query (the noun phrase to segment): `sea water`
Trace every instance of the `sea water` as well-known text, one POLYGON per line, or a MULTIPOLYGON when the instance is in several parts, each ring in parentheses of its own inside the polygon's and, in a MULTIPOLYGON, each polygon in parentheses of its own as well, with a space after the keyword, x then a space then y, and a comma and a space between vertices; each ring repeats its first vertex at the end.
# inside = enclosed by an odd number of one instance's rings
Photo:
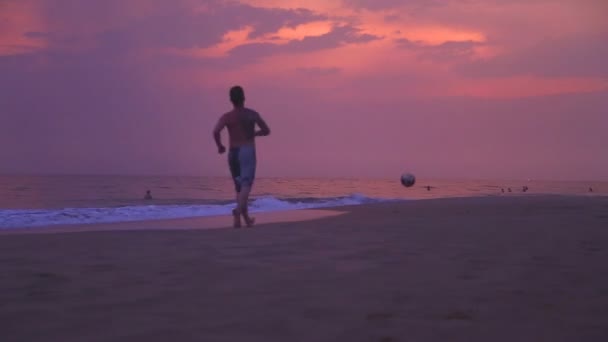
MULTIPOLYGON (((224 177, 151 176, 62 176, 0 176, 0 229, 22 228, 74 224, 84 224, 228 215, 234 207, 234 191, 231 179, 224 177), (145 200, 144 196, 147 190, 151 190, 152 200, 145 200)), ((559 182, 527 180, 523 181, 451 180, 418 179, 414 187, 404 188, 397 179, 367 179, 259 178, 255 183, 250 206, 251 212, 262 212, 335 207, 392 201, 414 200, 453 197, 492 196, 574 195, 589 196, 608 195, 608 182, 559 182), (524 192, 524 185, 529 188, 524 192)))

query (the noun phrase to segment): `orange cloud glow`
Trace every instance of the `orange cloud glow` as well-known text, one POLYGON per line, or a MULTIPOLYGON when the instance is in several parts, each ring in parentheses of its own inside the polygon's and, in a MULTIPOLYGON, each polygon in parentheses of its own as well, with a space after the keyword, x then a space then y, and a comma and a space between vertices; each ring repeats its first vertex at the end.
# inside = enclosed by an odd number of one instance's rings
POLYGON ((323 35, 332 31, 332 23, 328 21, 315 21, 291 27, 281 27, 278 31, 266 34, 259 37, 251 38, 250 36, 254 29, 252 26, 247 26, 240 29, 226 32, 223 37, 221 42, 210 47, 204 48, 176 49, 167 49, 169 53, 186 56, 197 57, 201 58, 208 57, 219 58, 227 56, 229 52, 233 49, 243 45, 258 43, 269 43, 277 45, 282 45, 293 41, 300 40, 309 37, 315 37, 323 35))
POLYGON ((43 20, 37 13, 35 7, 25 2, 7 2, 0 5, 0 55, 13 55, 27 53, 47 46, 47 42, 40 37, 27 36, 28 32, 45 32, 45 26, 43 20))
POLYGON ((270 37, 278 39, 281 42, 288 42, 292 40, 301 40, 307 37, 311 37, 320 36, 328 33, 332 31, 332 24, 327 21, 317 21, 296 26, 292 28, 288 27, 284 27, 282 28, 274 34, 269 35, 270 37))

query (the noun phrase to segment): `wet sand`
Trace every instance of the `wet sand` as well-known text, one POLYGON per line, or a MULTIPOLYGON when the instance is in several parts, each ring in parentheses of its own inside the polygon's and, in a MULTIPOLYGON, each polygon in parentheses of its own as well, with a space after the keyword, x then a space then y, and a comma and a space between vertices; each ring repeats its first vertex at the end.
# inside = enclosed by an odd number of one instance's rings
POLYGON ((108 225, 91 232, 89 227, 71 227, 72 231, 47 234, 36 231, 0 235, 0 341, 456 341, 608 341, 608 197, 519 196, 415 201, 340 208, 344 213, 318 219, 319 211, 286 223, 270 214, 259 218, 260 225, 252 229, 226 229, 230 218, 210 226, 201 221, 185 220, 108 225))

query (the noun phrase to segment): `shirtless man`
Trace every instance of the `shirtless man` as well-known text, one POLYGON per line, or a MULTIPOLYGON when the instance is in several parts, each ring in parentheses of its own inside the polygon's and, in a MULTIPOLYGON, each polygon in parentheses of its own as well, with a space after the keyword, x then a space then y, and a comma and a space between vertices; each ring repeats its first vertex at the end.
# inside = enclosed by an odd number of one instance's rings
POLYGON ((260 136, 266 136, 270 135, 270 129, 259 113, 251 109, 244 107, 245 97, 242 87, 235 86, 230 89, 229 96, 234 108, 220 117, 213 131, 214 139, 220 154, 226 153, 226 149, 221 140, 221 132, 225 126, 229 134, 229 145, 228 162, 231 174, 235 185, 237 206, 233 211, 234 221, 234 228, 241 227, 241 215, 245 221, 246 225, 250 228, 254 223, 254 219, 248 214, 248 200, 255 177, 256 166, 257 162, 256 158, 255 137, 260 136), (256 131, 256 123, 260 129, 256 131))

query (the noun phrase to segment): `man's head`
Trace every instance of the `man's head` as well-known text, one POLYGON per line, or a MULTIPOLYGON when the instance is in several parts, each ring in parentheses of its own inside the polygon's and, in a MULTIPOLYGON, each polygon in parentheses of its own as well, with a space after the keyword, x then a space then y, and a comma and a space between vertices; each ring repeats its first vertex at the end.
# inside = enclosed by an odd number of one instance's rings
POLYGON ((244 105, 245 97, 243 88, 240 86, 233 86, 230 90, 230 100, 235 107, 241 107, 244 105))

